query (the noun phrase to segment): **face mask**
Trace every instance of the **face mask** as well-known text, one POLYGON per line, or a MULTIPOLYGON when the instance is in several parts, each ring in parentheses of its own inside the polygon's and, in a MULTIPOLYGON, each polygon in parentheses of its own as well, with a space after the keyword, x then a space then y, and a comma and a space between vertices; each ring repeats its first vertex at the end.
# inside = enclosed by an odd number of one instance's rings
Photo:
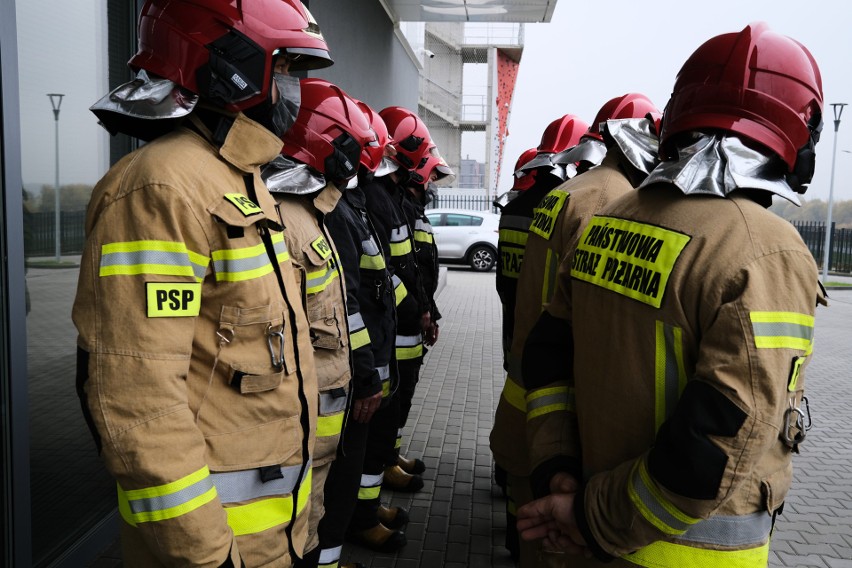
POLYGON ((247 116, 259 123, 275 134, 280 137, 292 127, 298 115, 301 101, 301 86, 298 78, 275 73, 273 77, 274 81, 273 88, 277 89, 279 95, 277 103, 271 104, 271 94, 265 102, 244 111, 247 116))
POLYGON ((428 205, 438 197, 438 186, 433 182, 429 182, 426 186, 424 201, 425 205, 428 205))

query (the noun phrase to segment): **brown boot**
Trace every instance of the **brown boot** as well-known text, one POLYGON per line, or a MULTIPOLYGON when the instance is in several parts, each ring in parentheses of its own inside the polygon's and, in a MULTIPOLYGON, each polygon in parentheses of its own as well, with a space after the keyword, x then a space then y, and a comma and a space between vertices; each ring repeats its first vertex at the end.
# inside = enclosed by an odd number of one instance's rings
POLYGON ((372 528, 361 531, 355 531, 347 534, 347 539, 351 542, 375 551, 389 553, 395 552, 407 544, 407 539, 404 532, 397 530, 391 530, 380 523, 372 528))
POLYGON ((396 491, 413 493, 422 489, 424 485, 422 478, 418 475, 412 475, 405 472, 397 465, 385 468, 384 472, 383 487, 396 491))
POLYGON ((380 505, 377 511, 377 515, 382 524, 391 529, 402 529, 409 521, 409 514, 404 508, 393 506, 395 507, 387 507, 383 505, 380 505))
POLYGON ((421 474, 425 472, 425 464, 422 460, 415 458, 406 458, 401 455, 398 458, 397 464, 404 472, 411 474, 421 474))

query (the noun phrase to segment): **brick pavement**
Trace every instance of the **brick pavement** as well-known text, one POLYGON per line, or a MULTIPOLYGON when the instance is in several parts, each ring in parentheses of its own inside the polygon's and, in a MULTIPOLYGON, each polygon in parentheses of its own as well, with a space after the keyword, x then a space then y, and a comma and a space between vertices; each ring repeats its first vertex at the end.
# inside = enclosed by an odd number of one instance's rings
MULTIPOLYGON (((412 521, 407 530, 409 544, 396 555, 377 554, 355 546, 344 547, 343 561, 359 561, 371 568, 502 567, 512 566, 502 546, 504 536, 503 503, 492 482, 493 469, 487 440, 504 376, 500 364, 500 308, 494 288, 494 273, 482 274, 451 268, 439 302, 443 317, 440 340, 427 357, 408 425, 404 432, 403 450, 410 455, 422 456, 431 468, 425 473, 425 490, 413 496, 389 493, 383 496, 388 502, 410 508, 412 521)), ((852 568, 852 396, 848 393, 852 385, 852 290, 831 291, 831 308, 817 310, 815 357, 807 371, 807 387, 814 424, 795 462, 795 482, 777 526, 770 555, 770 567, 852 568)), ((115 544, 93 566, 100 568, 116 568, 122 564, 115 544)))

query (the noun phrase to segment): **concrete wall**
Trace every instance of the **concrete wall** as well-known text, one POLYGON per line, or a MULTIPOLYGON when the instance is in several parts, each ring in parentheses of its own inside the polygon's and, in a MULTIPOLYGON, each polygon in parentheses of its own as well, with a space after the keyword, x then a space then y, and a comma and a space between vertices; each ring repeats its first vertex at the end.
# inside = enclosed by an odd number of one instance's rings
POLYGON ((312 0, 306 3, 319 24, 335 62, 332 67, 309 73, 313 77, 319 77, 335 83, 352 96, 365 102, 377 111, 389 106, 397 105, 412 109, 417 109, 419 85, 419 69, 394 32, 393 23, 377 0, 312 0))

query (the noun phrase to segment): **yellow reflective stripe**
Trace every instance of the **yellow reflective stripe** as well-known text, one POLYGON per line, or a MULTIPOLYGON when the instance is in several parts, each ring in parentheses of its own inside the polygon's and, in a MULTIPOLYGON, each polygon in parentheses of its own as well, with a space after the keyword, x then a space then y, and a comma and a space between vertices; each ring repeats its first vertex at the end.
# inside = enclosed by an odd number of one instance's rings
POLYGON ((369 255, 363 254, 360 258, 359 267, 362 269, 376 270, 380 270, 386 268, 384 257, 381 255, 369 255))
POLYGON ((669 278, 676 262, 691 238, 687 235, 652 225, 610 217, 595 216, 586 227, 572 259, 572 277, 595 285, 657 308, 661 306, 669 278))
POLYGON ((363 500, 370 500, 379 498, 381 486, 376 487, 360 488, 358 494, 358 499, 363 500))
POLYGON ((390 380, 386 380, 382 382, 382 396, 383 398, 387 398, 390 394, 390 380))
POLYGON ((788 382, 788 392, 793 392, 796 390, 801 371, 803 365, 806 360, 806 356, 801 356, 799 357, 794 357, 789 381, 788 382))
POLYGON ((675 407, 686 384, 687 380, 683 357, 682 328, 668 325, 658 319, 656 323, 655 348, 655 431, 657 431, 669 416, 675 407))
POLYGON ((511 376, 507 375, 502 394, 502 397, 512 406, 524 413, 526 413, 526 390, 514 381, 511 376))
POLYGON ((809 354, 812 350, 814 321, 814 317, 809 315, 795 312, 751 312, 750 317, 755 338, 755 347, 760 348, 786 348, 802 350, 809 354))
POLYGON ((331 282, 338 277, 339 273, 334 267, 327 267, 322 270, 315 272, 306 274, 306 294, 315 294, 321 292, 326 289, 331 282))
POLYGON ((122 242, 109 243, 102 246, 99 270, 99 276, 130 275, 143 274, 192 277, 198 281, 203 280, 210 258, 189 250, 183 242, 148 240, 122 242))
MULTIPOLYGON (((235 536, 259 533, 270 528, 288 523, 293 518, 293 496, 266 498, 249 504, 225 507, 227 521, 235 536)), ((311 491, 312 470, 309 470, 299 488, 296 515, 301 514, 310 499, 311 491)))
POLYGON ((412 347, 396 347, 396 355, 398 360, 405 360, 414 359, 423 356, 423 346, 424 345, 420 344, 412 347))
POLYGON ((691 517, 682 512, 664 497, 648 473, 644 459, 639 459, 634 466, 631 476, 631 481, 628 485, 628 492, 630 499, 645 519, 663 533, 676 536, 681 535, 691 526, 701 521, 701 519, 691 517))
POLYGON ((394 290, 396 306, 399 306, 404 299, 409 295, 407 289, 400 279, 394 290))
POLYGON ((415 241, 432 244, 434 240, 432 234, 425 231, 419 230, 415 230, 414 235, 415 241))
MULTIPOLYGON (((269 260, 264 243, 255 246, 235 249, 229 249, 213 251, 212 255, 217 281, 237 282, 261 277, 272 272, 273 267, 269 260)), ((279 260, 282 255, 278 254, 279 260)))
POLYGON ((211 501, 217 496, 217 492, 211 481, 208 467, 206 466, 199 470, 178 480, 163 485, 134 490, 124 491, 119 484, 117 488, 120 514, 130 525, 135 526, 139 523, 166 520, 189 513, 211 501))
POLYGON ((368 329, 365 328, 350 334, 350 344, 352 350, 356 350, 366 345, 369 345, 371 342, 368 329))
POLYGON ((410 240, 406 240, 398 243, 390 243, 391 256, 397 257, 400 256, 404 256, 408 254, 412 251, 412 245, 410 240))
POLYGON ((343 424, 344 413, 341 412, 330 416, 318 416, 316 435, 318 437, 329 437, 338 435, 341 433, 343 424))
POLYGON ((553 387, 538 389, 527 392, 526 398, 527 414, 527 421, 550 413, 562 411, 574 411, 573 396, 573 390, 566 386, 563 387, 553 387))
POLYGON ((768 541, 760 547, 740 550, 716 550, 700 548, 664 541, 657 541, 633 553, 621 557, 631 563, 650 568, 679 568, 683 567, 714 568, 718 567, 731 568, 764 568, 768 565, 769 547, 768 541))
POLYGON ((522 251, 525 247, 529 236, 527 232, 513 229, 501 228, 503 229, 499 229, 498 236, 502 246, 506 246, 507 243, 516 245, 520 245, 522 251))
POLYGON ((283 232, 273 233, 271 238, 276 255, 276 259, 279 264, 286 262, 290 260, 290 255, 285 242, 283 232))

